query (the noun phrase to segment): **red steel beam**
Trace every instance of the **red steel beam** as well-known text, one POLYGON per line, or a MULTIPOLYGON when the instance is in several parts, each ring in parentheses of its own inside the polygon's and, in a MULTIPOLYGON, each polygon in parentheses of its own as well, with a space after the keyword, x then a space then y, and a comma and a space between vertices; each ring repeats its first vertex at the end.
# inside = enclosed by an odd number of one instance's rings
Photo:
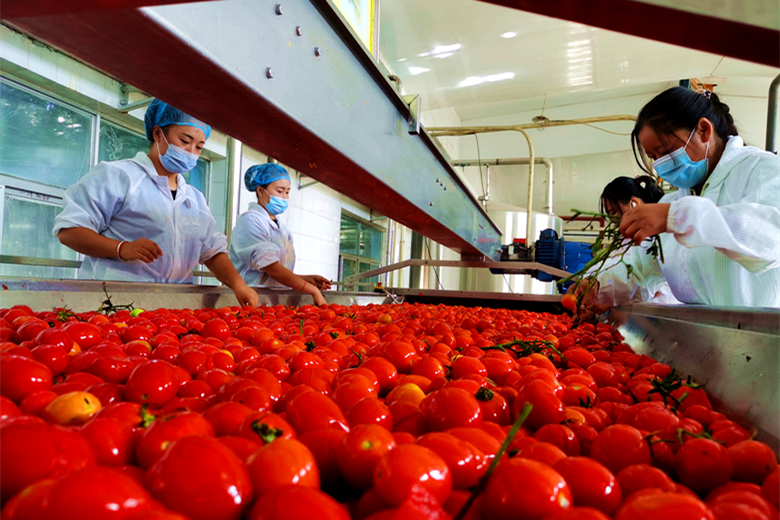
POLYGON ((775 67, 780 67, 780 31, 706 15, 654 5, 634 0, 479 0, 484 2, 525 11, 649 39, 775 67))
POLYGON ((133 9, 145 7, 192 2, 198 0, 1 0, 0 5, 0 18, 4 19, 23 18, 44 16, 63 15, 67 14, 125 9, 133 9))

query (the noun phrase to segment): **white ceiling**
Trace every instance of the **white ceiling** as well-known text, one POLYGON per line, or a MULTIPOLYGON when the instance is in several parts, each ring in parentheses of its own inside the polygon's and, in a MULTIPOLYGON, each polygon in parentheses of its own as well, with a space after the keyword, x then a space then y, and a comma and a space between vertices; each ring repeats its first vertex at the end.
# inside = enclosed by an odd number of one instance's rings
POLYGON ((679 79, 715 77, 720 89, 749 89, 748 95, 766 95, 767 79, 776 76, 780 69, 753 64, 733 59, 471 0, 382 0, 381 5, 380 47, 383 58, 403 81, 405 93, 422 94, 425 109, 453 107, 462 121, 541 109, 546 97, 546 107, 552 107, 609 100, 633 95, 657 92, 679 79))

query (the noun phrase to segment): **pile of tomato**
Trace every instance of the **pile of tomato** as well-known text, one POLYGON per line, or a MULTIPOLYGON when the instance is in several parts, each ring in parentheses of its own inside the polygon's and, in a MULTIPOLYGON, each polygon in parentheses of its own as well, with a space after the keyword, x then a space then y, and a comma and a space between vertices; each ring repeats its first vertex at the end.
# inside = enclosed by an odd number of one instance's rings
POLYGON ((3 520, 86 519, 183 520, 439 519, 530 520, 772 520, 778 518, 778 462, 772 449, 754 439, 750 426, 714 410, 704 389, 676 374, 670 366, 633 352, 617 331, 604 324, 573 327, 570 316, 501 309, 402 304, 394 305, 196 309, 74 314, 64 309, 37 313, 24 305, 0 310, 0 496, 3 520))

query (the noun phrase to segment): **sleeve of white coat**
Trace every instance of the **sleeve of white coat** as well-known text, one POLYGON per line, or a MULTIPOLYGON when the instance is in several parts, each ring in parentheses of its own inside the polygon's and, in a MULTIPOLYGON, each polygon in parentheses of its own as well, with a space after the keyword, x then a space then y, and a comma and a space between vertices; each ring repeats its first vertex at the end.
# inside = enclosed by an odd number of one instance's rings
POLYGON ((101 233, 107 229, 112 217, 121 207, 127 196, 130 186, 130 179, 120 168, 105 162, 99 164, 89 172, 80 180, 66 190, 63 200, 63 210, 56 216, 53 233, 56 236, 60 230, 77 227, 82 227, 101 233))
POLYGON ((243 216, 231 235, 231 247, 239 260, 257 270, 261 270, 270 265, 282 260, 286 252, 282 245, 274 242, 266 226, 264 226, 260 216, 249 212, 243 216))
POLYGON ((644 247, 633 246, 627 251, 623 258, 623 262, 619 261, 619 256, 614 256, 608 259, 603 269, 597 277, 599 284, 599 291, 596 303, 600 305, 615 306, 625 304, 651 300, 656 294, 669 292, 668 285, 663 277, 657 259, 650 255, 644 247), (632 269, 630 276, 626 264, 630 265, 632 269))
POLYGON ((227 239, 224 234, 216 230, 216 221, 210 211, 207 211, 209 218, 209 222, 206 237, 203 241, 201 252, 199 259, 199 263, 203 264, 217 255, 221 253, 227 253, 227 239))
POLYGON ((718 207, 712 200, 703 197, 685 196, 671 203, 667 224, 668 230, 673 233, 679 243, 689 248, 707 246, 713 247, 729 258, 737 262, 750 271, 760 272, 780 266, 780 171, 779 160, 775 157, 764 157, 759 160, 750 172, 743 173, 749 176, 745 197, 737 203, 718 207))

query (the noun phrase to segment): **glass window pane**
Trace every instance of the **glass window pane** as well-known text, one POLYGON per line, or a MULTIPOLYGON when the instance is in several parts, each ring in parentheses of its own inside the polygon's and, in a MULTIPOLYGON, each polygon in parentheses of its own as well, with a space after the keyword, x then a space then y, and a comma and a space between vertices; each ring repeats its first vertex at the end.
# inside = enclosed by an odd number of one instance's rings
POLYGON ((191 171, 183 175, 187 183, 193 186, 203 193, 208 199, 208 193, 206 186, 208 181, 209 161, 199 157, 196 167, 191 171))
MULTIPOLYGON (((360 262, 358 268, 358 273, 363 273, 369 271, 378 267, 378 264, 373 264, 364 262, 360 262)), ((370 282, 376 284, 379 280, 379 275, 364 279, 360 280, 365 283, 370 282)))
POLYGON ((370 227, 360 225, 360 244, 359 256, 372 259, 377 261, 381 261, 382 243, 383 233, 370 227))
POLYGON ((89 170, 92 128, 93 117, 45 97, 0 81, 0 173, 65 188, 73 184, 89 170))
POLYGON ((131 158, 141 151, 145 152, 149 151, 150 145, 144 136, 137 134, 101 120, 100 128, 99 149, 99 161, 113 161, 131 158))
POLYGON ((358 255, 359 253, 358 240, 358 222, 342 215, 341 220, 340 249, 340 252, 349 254, 358 255))
MULTIPOLYGON (((61 205, 11 195, 7 193, 3 202, 3 225, 2 244, 0 244, 0 253, 6 255, 68 260, 77 260, 77 253, 61 244, 51 232, 54 225, 54 218, 61 209, 61 205)), ((76 278, 76 268, 46 267, 0 264, 0 275, 45 278, 76 278)))

